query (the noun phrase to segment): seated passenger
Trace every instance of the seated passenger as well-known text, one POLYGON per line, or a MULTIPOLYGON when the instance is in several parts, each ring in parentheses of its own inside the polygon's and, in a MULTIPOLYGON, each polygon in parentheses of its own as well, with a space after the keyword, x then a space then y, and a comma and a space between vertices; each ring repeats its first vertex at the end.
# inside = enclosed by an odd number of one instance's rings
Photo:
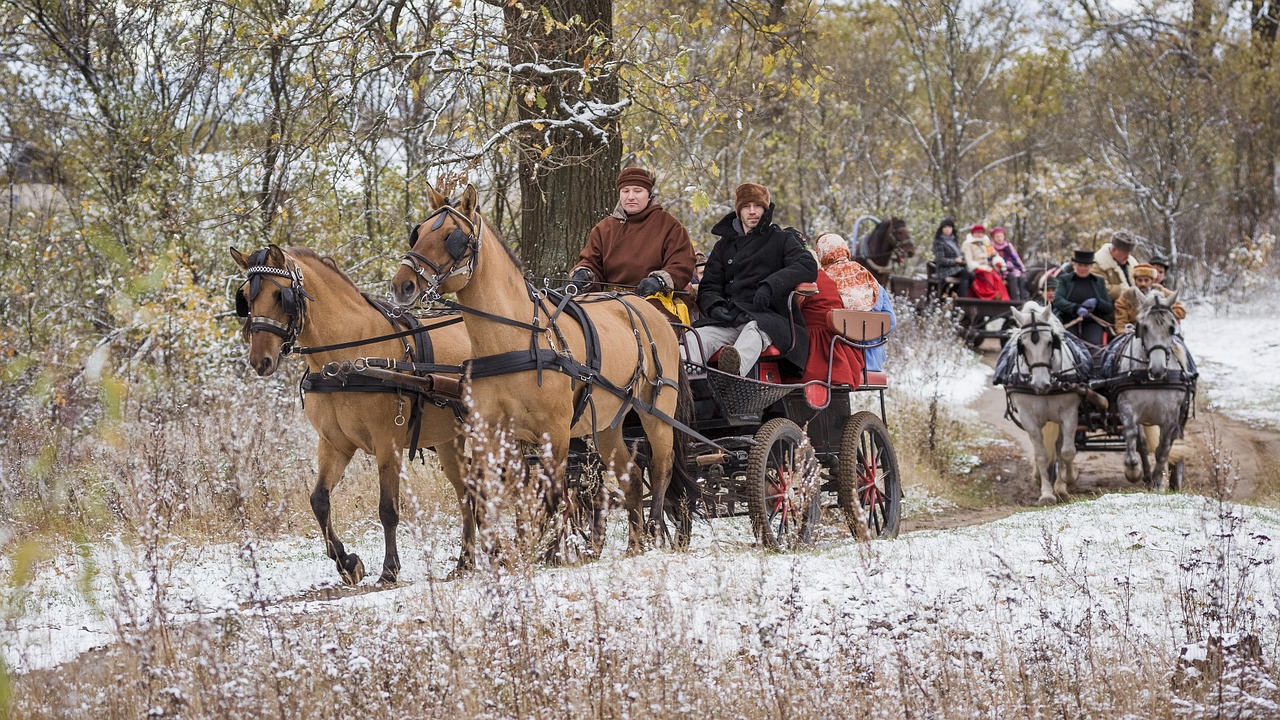
MULTIPOLYGON (((1127 326, 1136 325, 1139 303, 1138 295, 1147 295, 1154 290, 1165 297, 1171 296, 1174 292, 1157 284, 1158 273, 1156 268, 1149 264, 1138 264, 1132 271, 1134 286, 1123 291, 1115 303, 1115 326, 1118 332, 1127 330, 1127 326)), ((1170 310, 1179 322, 1186 317, 1186 310, 1181 302, 1175 302, 1170 310)))
POLYGON ((1132 287, 1131 275, 1132 267, 1137 263, 1132 261, 1131 254, 1138 242, 1133 234, 1124 230, 1113 232, 1109 242, 1102 245, 1096 252, 1096 263, 1092 272, 1104 279, 1109 296, 1114 303, 1123 291, 1132 287))
POLYGON ((1002 227, 996 227, 991 231, 990 236, 993 248, 1004 262, 1005 268, 1002 275, 1011 300, 1017 302, 1024 302, 1029 299, 1029 292, 1027 288, 1025 278, 1026 268, 1013 244, 1006 239, 1006 230, 1002 227))
POLYGON ((716 224, 711 232, 719 238, 710 252, 698 290, 698 301, 701 317, 695 324, 697 339, 689 338, 690 361, 704 365, 705 358, 697 357, 699 342, 708 357, 721 349, 718 370, 743 376, 754 366, 763 350, 771 344, 786 354, 784 358, 799 374, 803 372, 809 351, 809 342, 803 319, 796 312, 794 337, 789 295, 797 284, 817 281, 817 263, 799 240, 772 222, 774 208, 767 187, 746 182, 734 190, 734 210, 716 224))
POLYGON ((973 298, 988 299, 1009 300, 1009 296, 1001 276, 1005 268, 1004 260, 995 250, 982 225, 974 225, 961 247, 966 263, 966 267, 972 275, 970 294, 973 298))
POLYGON ((627 167, 620 172, 615 183, 619 194, 619 201, 612 213, 594 226, 570 276, 572 282, 582 287, 595 283, 620 286, 646 298, 673 319, 688 324, 690 319, 685 303, 673 294, 673 290, 683 290, 693 277, 695 266, 694 250, 687 229, 657 202, 653 174, 643 168, 627 167))
POLYGON ((835 334, 829 329, 828 318, 830 312, 844 307, 837 284, 829 274, 820 269, 817 273, 818 294, 806 298, 801 305, 802 314, 807 327, 809 342, 809 355, 801 381, 806 382, 817 380, 827 381, 829 369, 831 383, 848 385, 856 389, 861 383, 864 364, 863 351, 841 342, 835 342, 833 354, 832 345, 835 334))
POLYGON ((967 297, 970 291, 971 274, 967 268, 958 237, 955 234, 955 223, 948 218, 943 220, 935 234, 933 246, 935 269, 935 278, 941 285, 944 291, 948 280, 954 281, 958 296, 967 297))
MULTIPOLYGON (((896 320, 889 292, 877 283, 873 275, 860 264, 852 261, 847 244, 841 236, 829 233, 818 238, 816 251, 820 264, 838 288, 844 308, 863 311, 887 312, 890 316, 890 331, 896 327, 896 320)), ((863 348, 866 369, 874 371, 883 370, 886 354, 884 343, 863 348)), ((811 333, 813 324, 809 323, 811 333)))

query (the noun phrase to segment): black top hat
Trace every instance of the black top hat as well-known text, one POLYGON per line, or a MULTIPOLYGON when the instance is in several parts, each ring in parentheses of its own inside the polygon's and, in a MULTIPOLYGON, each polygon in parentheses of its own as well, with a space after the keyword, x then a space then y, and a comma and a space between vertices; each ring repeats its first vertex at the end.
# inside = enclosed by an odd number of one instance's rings
POLYGON ((1093 251, 1089 250, 1075 250, 1073 257, 1073 263, 1086 264, 1094 264, 1095 260, 1095 255, 1093 251))

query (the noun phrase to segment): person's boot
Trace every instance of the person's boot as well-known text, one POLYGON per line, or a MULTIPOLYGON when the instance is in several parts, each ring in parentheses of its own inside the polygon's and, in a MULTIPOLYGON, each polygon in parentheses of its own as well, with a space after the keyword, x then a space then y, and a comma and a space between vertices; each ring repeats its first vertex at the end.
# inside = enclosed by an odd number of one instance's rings
POLYGON ((721 349, 717 362, 717 369, 723 373, 741 376, 741 356, 735 347, 730 344, 721 349))

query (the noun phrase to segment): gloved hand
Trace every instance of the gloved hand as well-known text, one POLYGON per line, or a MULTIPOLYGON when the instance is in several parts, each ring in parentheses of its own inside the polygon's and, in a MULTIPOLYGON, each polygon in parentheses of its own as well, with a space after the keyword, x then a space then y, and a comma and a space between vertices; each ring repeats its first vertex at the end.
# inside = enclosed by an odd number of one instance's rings
POLYGON ((666 290, 665 283, 657 277, 649 276, 639 282, 635 289, 636 294, 642 297, 646 297, 662 291, 666 290))
POLYGON ((581 287, 593 281, 594 277, 592 271, 584 267, 579 267, 570 275, 570 282, 581 287))
POLYGON ((1076 314, 1080 317, 1084 317, 1090 313, 1090 309, 1082 305, 1076 309, 1076 314))
POLYGON ((718 304, 707 310, 707 315, 713 320, 723 325, 730 326, 734 325, 735 317, 734 311, 726 305, 722 304, 718 304))
POLYGON ((1089 298, 1080 303, 1083 307, 1091 311, 1096 308, 1098 302, 1098 298, 1089 298))
POLYGON ((768 284, 761 284, 754 297, 753 303, 756 308, 765 309, 769 307, 772 301, 772 290, 768 284))

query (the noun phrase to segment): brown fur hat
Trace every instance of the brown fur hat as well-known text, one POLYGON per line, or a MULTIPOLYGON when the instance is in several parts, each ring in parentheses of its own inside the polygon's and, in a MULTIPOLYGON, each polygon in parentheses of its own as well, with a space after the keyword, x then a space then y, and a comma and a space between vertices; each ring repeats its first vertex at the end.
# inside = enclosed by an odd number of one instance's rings
POLYGON ((627 167, 620 172, 615 183, 616 189, 620 190, 624 187, 629 186, 638 186, 643 188, 648 192, 652 193, 654 186, 654 177, 652 173, 644 168, 634 167, 627 167))
POLYGON ((1135 266, 1131 272, 1134 279, 1145 277, 1150 278, 1154 280, 1157 276, 1157 271, 1154 266, 1146 263, 1135 266))
POLYGON ((1136 244, 1136 240, 1130 232, 1124 230, 1120 230, 1112 234, 1110 241, 1113 248, 1128 252, 1132 252, 1136 244))
POLYGON ((742 183, 734 190, 734 208, 736 213, 745 205, 751 203, 756 203, 767 209, 770 204, 770 195, 769 191, 765 186, 753 183, 742 183))

